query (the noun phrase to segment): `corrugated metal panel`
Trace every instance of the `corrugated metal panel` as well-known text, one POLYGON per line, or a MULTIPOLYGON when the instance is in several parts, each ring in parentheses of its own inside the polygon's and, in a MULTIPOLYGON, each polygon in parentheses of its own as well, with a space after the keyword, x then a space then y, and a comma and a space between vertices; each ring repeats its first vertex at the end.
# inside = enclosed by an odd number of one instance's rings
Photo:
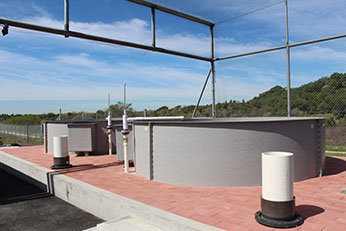
POLYGON ((84 124, 80 125, 73 124, 69 124, 68 127, 68 141, 69 151, 76 152, 90 152, 94 151, 95 147, 96 140, 95 137, 95 130, 96 124, 92 124, 88 125, 84 124))
POLYGON ((151 171, 150 167, 151 165, 150 161, 149 148, 149 126, 147 125, 136 125, 135 128, 135 135, 136 135, 135 139, 136 159, 136 171, 138 174, 143 176, 150 180, 151 177, 151 171))
MULTIPOLYGON (((123 136, 121 133, 121 129, 117 129, 115 130, 116 142, 116 148, 117 160, 124 160, 124 151, 123 140, 123 136)), ((128 160, 133 160, 133 138, 132 131, 130 131, 130 133, 128 135, 128 160)))
MULTIPOLYGON (((268 151, 286 151, 295 153, 295 181, 304 180, 318 175, 316 148, 316 128, 314 119, 303 121, 289 121, 258 123, 206 124, 202 125, 180 124, 172 125, 156 124, 153 128, 153 160, 154 180, 175 184, 205 186, 240 186, 261 185, 261 153, 268 151)), ((142 136, 136 132, 136 148, 144 149, 138 154, 137 166, 141 166, 141 161, 145 161, 148 167, 150 158, 143 156, 148 153, 148 142, 144 142, 146 138, 142 128, 142 136)), ((143 170, 137 169, 138 174, 142 175, 143 170)))

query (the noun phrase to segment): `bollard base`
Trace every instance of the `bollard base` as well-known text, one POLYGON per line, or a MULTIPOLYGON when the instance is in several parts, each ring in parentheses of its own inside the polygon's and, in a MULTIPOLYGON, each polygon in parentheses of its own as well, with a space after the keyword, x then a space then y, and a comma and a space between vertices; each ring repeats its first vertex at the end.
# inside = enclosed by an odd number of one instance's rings
POLYGON ((72 166, 69 162, 69 156, 65 156, 67 157, 54 157, 54 165, 51 166, 51 169, 62 169, 71 168, 72 166))
POLYGON ((291 228, 299 226, 304 223, 304 221, 301 215, 297 213, 295 213, 294 218, 293 216, 291 220, 283 220, 270 218, 264 215, 263 215, 261 211, 259 211, 255 214, 255 218, 257 222, 261 224, 269 227, 280 228, 291 228))
POLYGON ((64 169, 74 167, 70 164, 66 165, 59 165, 61 166, 57 165, 53 165, 52 164, 51 169, 64 169))

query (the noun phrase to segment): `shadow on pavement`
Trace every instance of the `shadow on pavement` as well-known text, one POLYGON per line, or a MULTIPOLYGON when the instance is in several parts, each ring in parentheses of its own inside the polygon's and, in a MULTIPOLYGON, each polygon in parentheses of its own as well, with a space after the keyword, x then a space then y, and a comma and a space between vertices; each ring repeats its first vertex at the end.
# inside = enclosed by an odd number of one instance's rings
POLYGON ((325 167, 326 165, 324 176, 325 174, 325 176, 338 174, 342 172, 346 171, 346 161, 342 159, 327 156, 325 162, 325 167))
POLYGON ((319 214, 324 212, 325 210, 322 208, 317 206, 311 205, 299 205, 297 206, 296 207, 296 212, 300 214, 304 220, 310 217, 315 216, 319 214))

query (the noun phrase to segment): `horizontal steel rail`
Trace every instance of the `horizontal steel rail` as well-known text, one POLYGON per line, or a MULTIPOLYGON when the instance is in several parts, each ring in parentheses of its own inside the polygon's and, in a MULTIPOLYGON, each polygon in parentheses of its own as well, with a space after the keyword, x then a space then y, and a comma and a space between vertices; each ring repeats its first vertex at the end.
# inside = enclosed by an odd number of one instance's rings
POLYGON ((264 53, 278 50, 285 49, 288 47, 294 47, 307 45, 321 42, 333 40, 342 38, 346 38, 346 34, 342 34, 340 35, 332 36, 318 39, 310 40, 302 42, 295 43, 281 46, 270 48, 256 51, 245 53, 217 58, 216 57, 215 61, 220 61, 235 58, 253 55, 256 54, 264 53))
POLYGON ((126 0, 137 4, 142 5, 147 7, 156 9, 166 13, 174 15, 192 21, 208 26, 212 26, 215 24, 211 22, 197 17, 195 16, 189 15, 178 11, 161 6, 147 1, 141 0, 126 0))
POLYGON ((174 55, 189 58, 205 61, 211 62, 212 60, 211 58, 195 55, 167 49, 140 44, 119 40, 107 38, 102 37, 78 32, 70 31, 36 25, 22 22, 10 20, 8 19, 0 18, 0 24, 26 29, 54 34, 58 35, 62 35, 66 37, 73 37, 83 39, 112 44, 130 47, 135 48, 157 52, 174 55))

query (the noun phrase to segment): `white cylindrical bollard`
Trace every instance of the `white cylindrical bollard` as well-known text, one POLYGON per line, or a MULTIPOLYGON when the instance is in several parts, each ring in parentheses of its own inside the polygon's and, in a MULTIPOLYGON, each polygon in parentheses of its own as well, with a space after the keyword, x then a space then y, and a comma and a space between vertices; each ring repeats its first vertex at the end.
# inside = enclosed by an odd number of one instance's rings
POLYGON ((61 169, 68 168, 72 167, 69 160, 68 141, 68 136, 54 136, 53 139, 53 152, 54 150, 53 157, 54 157, 53 160, 54 164, 50 167, 53 169, 61 169))
POLYGON ((58 158, 68 156, 68 136, 54 136, 53 139, 53 143, 54 157, 58 158))
POLYGON ((258 223, 271 227, 280 228, 289 228, 298 226, 303 223, 303 219, 299 214, 295 212, 295 198, 293 193, 294 171, 294 154, 289 152, 279 152, 276 151, 272 152, 266 152, 262 153, 262 186, 261 211, 256 212, 255 218, 258 223))
POLYGON ((262 198, 267 200, 274 201, 289 201, 293 199, 293 182, 294 178, 293 173, 293 153, 285 152, 263 152, 262 155, 262 198))

